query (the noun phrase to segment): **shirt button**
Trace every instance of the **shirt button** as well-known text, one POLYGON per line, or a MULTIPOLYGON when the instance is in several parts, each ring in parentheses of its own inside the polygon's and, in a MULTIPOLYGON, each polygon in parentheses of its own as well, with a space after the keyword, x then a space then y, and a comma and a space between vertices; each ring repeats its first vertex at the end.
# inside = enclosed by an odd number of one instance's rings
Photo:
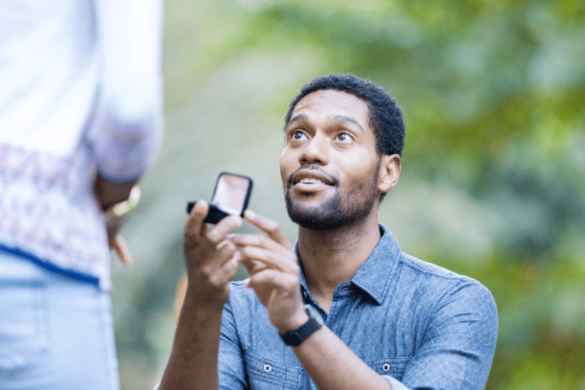
POLYGON ((382 367, 382 370, 385 372, 391 371, 390 370, 391 367, 389 363, 384 363, 382 367))
POLYGON ((272 368, 271 365, 267 364, 264 364, 263 369, 266 373, 267 373, 271 372, 272 368))

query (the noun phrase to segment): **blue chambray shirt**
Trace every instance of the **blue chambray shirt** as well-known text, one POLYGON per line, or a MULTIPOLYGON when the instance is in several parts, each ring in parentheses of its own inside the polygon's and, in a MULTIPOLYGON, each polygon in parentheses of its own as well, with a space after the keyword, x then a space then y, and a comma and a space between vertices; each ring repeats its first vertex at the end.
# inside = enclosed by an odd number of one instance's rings
MULTIPOLYGON (((372 253, 350 281, 342 283, 335 290, 328 316, 311 295, 301 275, 301 286, 307 303, 314 305, 326 319, 325 324, 355 353, 374 370, 388 380, 394 390, 413 389, 484 389, 490 369, 495 349, 497 332, 497 310, 492 296, 486 288, 476 281, 402 253, 395 239, 387 228, 380 225, 382 237, 372 253)), ((232 283, 229 302, 224 306, 218 364, 220 389, 251 389, 255 390, 296 389, 317 389, 290 347, 285 345, 280 338, 277 330, 269 321, 266 308, 260 303, 252 289, 245 288, 241 282, 232 283)))

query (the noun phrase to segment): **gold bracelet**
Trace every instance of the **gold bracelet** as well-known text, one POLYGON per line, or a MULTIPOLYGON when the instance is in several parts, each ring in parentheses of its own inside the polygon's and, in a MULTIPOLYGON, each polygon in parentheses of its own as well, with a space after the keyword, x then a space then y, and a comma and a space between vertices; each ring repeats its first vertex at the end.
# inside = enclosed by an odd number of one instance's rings
POLYGON ((141 194, 140 188, 136 184, 131 190, 128 199, 124 201, 115 204, 111 206, 103 212, 106 224, 110 224, 120 220, 127 216, 135 209, 139 202, 141 194))

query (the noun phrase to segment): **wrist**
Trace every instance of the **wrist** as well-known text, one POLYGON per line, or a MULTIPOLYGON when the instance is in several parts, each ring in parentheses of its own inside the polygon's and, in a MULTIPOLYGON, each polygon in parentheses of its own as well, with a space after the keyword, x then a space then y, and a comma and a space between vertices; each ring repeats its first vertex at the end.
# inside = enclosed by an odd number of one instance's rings
POLYGON ((112 205, 103 211, 104 218, 107 226, 116 227, 120 225, 121 221, 131 213, 136 207, 140 199, 140 189, 136 184, 131 190, 126 200, 112 205))
POLYGON ((94 188, 96 196, 102 209, 105 210, 115 205, 128 199, 130 195, 132 188, 137 184, 138 180, 134 180, 126 182, 113 182, 104 178, 98 174, 95 179, 94 188))
POLYGON ((198 288, 192 288, 188 285, 184 299, 183 306, 187 306, 189 310, 194 312, 217 313, 221 314, 224 306, 229 299, 229 295, 225 295, 220 293, 212 293, 211 291, 198 288))
POLYGON ((290 317, 287 321, 277 327, 279 333, 283 334, 288 332, 299 328, 309 320, 309 316, 302 305, 299 310, 296 311, 294 315, 290 317))

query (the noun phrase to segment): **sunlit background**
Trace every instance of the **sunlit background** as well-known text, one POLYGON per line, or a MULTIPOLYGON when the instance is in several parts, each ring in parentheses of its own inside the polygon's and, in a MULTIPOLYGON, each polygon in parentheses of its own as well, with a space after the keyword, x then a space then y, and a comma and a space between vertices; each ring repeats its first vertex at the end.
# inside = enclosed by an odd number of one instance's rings
MULTIPOLYGON (((585 3, 579 0, 535 1, 508 0, 412 1, 364 0, 356 1, 166 0, 164 59, 166 115, 166 138, 156 163, 142 181, 143 200, 123 230, 136 260, 130 269, 115 264, 114 313, 122 389, 150 389, 161 374, 171 346, 175 325, 173 306, 177 281, 184 271, 181 242, 187 200, 210 199, 217 173, 223 170, 250 175, 255 181, 250 208, 279 222, 292 242, 297 230, 286 215, 277 162, 283 145, 282 120, 290 99, 309 79, 329 72, 350 72, 372 80, 390 90, 405 113, 407 132, 401 180, 382 203, 379 220, 391 229, 405 252, 477 279, 491 290, 499 307, 499 341, 487 389, 585 389, 585 3)), ((248 225, 240 231, 254 231, 248 225)))

